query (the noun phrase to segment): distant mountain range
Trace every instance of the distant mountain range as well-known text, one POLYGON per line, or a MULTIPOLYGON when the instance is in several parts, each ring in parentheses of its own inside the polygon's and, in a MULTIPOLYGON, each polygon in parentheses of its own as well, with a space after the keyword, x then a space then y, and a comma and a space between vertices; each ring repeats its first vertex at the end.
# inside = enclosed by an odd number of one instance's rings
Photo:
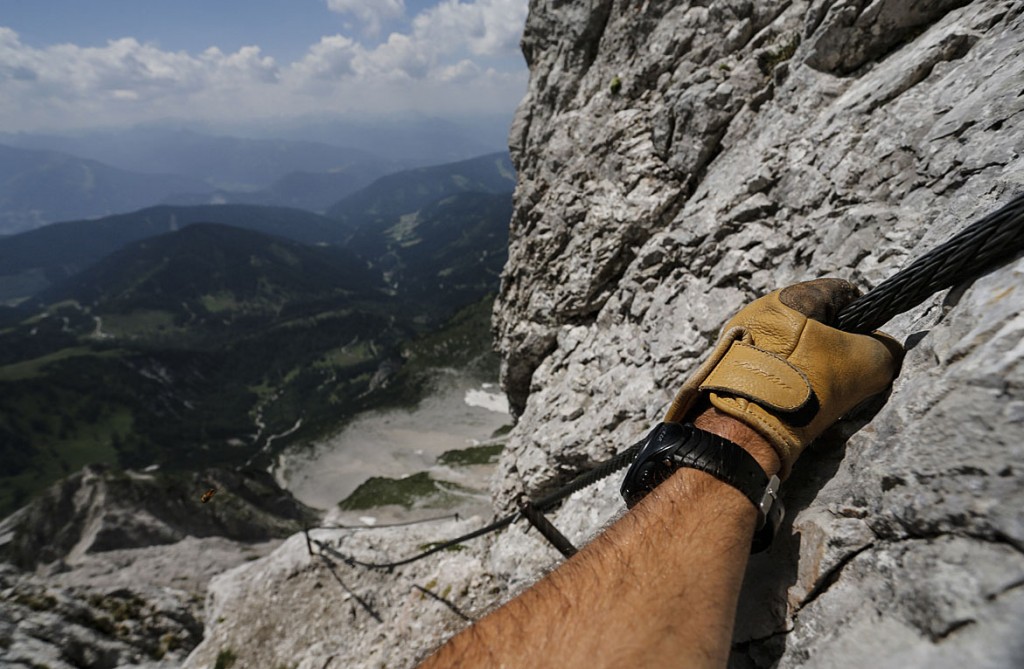
POLYGON ((344 168, 339 168, 326 172, 291 172, 264 189, 253 191, 230 191, 221 189, 211 192, 187 193, 175 194, 164 199, 164 204, 186 205, 223 204, 248 204, 296 208, 321 213, 340 199, 369 185, 388 172, 380 163, 366 163, 344 168))
POLYGON ((432 202, 451 195, 466 192, 489 193, 511 193, 515 186, 515 172, 507 152, 486 155, 463 161, 404 171, 382 177, 369 186, 345 197, 326 210, 326 215, 357 227, 371 226, 388 222, 398 216, 415 211, 432 202))
MULTIPOLYGON (((35 294, 50 284, 81 271, 126 244, 175 230, 196 222, 218 223, 285 237, 307 244, 352 244, 357 253, 368 259, 381 258, 395 246, 394 236, 402 234, 400 230, 388 231, 406 216, 411 216, 430 203, 461 193, 505 194, 504 199, 510 203, 515 175, 507 154, 492 154, 479 158, 445 165, 410 170, 386 176, 331 206, 332 218, 294 209, 240 205, 182 207, 162 206, 100 219, 58 223, 20 234, 0 238, 0 303, 35 294)), ((491 210, 490 214, 500 219, 501 212, 491 210)), ((412 225, 413 219, 408 217, 406 227, 412 225)), ((507 227, 508 216, 500 224, 507 227)))
POLYGON ((137 209, 163 200, 173 193, 211 189, 202 179, 171 174, 143 174, 130 172, 63 153, 20 149, 0 145, 0 233, 9 234, 29 230, 50 222, 74 218, 95 217, 137 209))
POLYGON ((306 244, 337 243, 344 237, 338 222, 301 210, 241 205, 178 207, 161 206, 95 220, 85 220, 57 223, 16 235, 0 238, 0 302, 27 297, 42 290, 47 286, 83 270, 126 245, 150 237, 178 230, 190 224, 202 222, 225 224, 273 235, 285 236, 306 244))
POLYGON ((437 120, 423 119, 401 123, 325 123, 322 128, 328 136, 357 143, 361 148, 300 139, 259 139, 211 135, 184 129, 145 128, 64 136, 0 132, 0 237, 55 222, 100 217, 157 205, 248 204, 289 207, 322 213, 341 199, 373 183, 379 177, 412 168, 460 160, 485 152, 486 145, 459 134, 476 132, 437 120))
POLYGON ((339 219, 293 209, 240 205, 152 208, 102 219, 60 223, 0 239, 0 292, 21 298, 18 307, 0 310, 0 516, 47 484, 91 461, 136 468, 154 464, 173 469, 252 464, 263 468, 286 443, 322 434, 364 407, 417 400, 424 384, 416 366, 455 349, 463 362, 476 356, 460 342, 479 339, 465 325, 472 321, 485 331, 489 304, 505 260, 514 176, 506 154, 386 176, 332 206, 339 219), (470 304, 473 316, 459 315, 447 331, 445 322, 470 304))
POLYGON ((169 129, 136 129, 124 131, 96 132, 73 136, 21 134, 0 134, 0 144, 27 149, 58 151, 94 160, 124 170, 141 173, 159 172, 190 175, 212 189, 253 190, 266 187, 288 174, 296 171, 323 172, 365 164, 387 165, 387 171, 402 169, 410 164, 380 158, 370 151, 310 141, 213 136, 187 130, 169 129))
POLYGON ((188 331, 213 324, 219 329, 233 325, 236 318, 286 317, 299 312, 302 305, 312 302, 329 302, 342 298, 354 301, 373 298, 385 287, 379 273, 370 269, 368 261, 339 246, 310 246, 286 239, 219 224, 197 223, 177 231, 135 242, 107 256, 99 262, 38 294, 35 299, 44 306, 71 300, 87 306, 93 315, 164 311, 175 316, 188 331))
POLYGON ((366 119, 361 121, 330 119, 315 120, 304 119, 298 124, 287 120, 283 125, 259 128, 256 133, 297 140, 315 140, 362 149, 388 160, 401 162, 409 166, 425 166, 453 162, 488 153, 507 146, 511 114, 458 119, 417 116, 366 119))
POLYGON ((292 117, 239 122, 235 120, 225 123, 185 124, 180 121, 148 124, 125 130, 81 132, 72 137, 15 134, 28 142, 51 141, 42 147, 9 140, 0 132, 0 142, 19 146, 65 150, 129 169, 145 164, 155 155, 152 151, 174 143, 182 136, 224 137, 313 143, 352 148, 407 168, 449 163, 496 151, 506 146, 512 113, 464 116, 460 118, 443 118, 414 114, 387 116, 376 115, 361 119, 325 116, 292 117), (120 159, 133 160, 135 164, 121 163, 120 159), (74 140, 75 144, 60 144, 68 139, 74 140))
POLYGON ((234 192, 221 190, 191 195, 175 195, 164 200, 168 204, 194 205, 203 204, 251 204, 292 207, 322 213, 356 226, 384 221, 397 214, 414 210, 440 198, 462 192, 495 193, 510 192, 515 186, 515 173, 507 152, 498 152, 466 160, 390 173, 380 164, 365 163, 349 168, 320 173, 294 172, 283 177, 267 188, 251 192, 234 192))

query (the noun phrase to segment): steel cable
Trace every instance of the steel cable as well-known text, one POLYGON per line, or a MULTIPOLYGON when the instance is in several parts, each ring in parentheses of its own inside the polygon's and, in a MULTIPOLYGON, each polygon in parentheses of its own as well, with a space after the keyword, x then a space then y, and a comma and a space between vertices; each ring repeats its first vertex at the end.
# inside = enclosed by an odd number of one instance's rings
MULTIPOLYGON (((925 254, 875 288, 853 301, 838 313, 834 326, 844 331, 862 333, 871 332, 898 314, 913 308, 938 291, 948 288, 990 269, 996 263, 1024 250, 1024 192, 994 212, 967 227, 948 241, 925 254)), ((528 503, 539 512, 549 511, 568 496, 593 484, 630 464, 643 444, 642 440, 591 469, 578 475, 563 487, 537 500, 528 503)), ((414 562, 433 554, 509 526, 520 517, 522 513, 513 513, 479 529, 456 538, 435 544, 429 549, 404 559, 385 563, 377 563, 361 561, 331 549, 332 553, 350 565, 387 570, 414 562)))
POLYGON ((1018 195, 1000 208, 964 229, 947 242, 931 250, 869 292, 850 303, 837 316, 835 327, 848 332, 865 333, 875 330, 898 314, 913 308, 938 291, 954 286, 990 268, 996 263, 1024 250, 1024 193, 1018 195))
POLYGON ((331 549, 334 554, 351 566, 357 566, 369 569, 380 570, 390 570, 394 568, 415 562, 434 554, 465 542, 504 528, 511 524, 520 516, 519 512, 504 517, 486 526, 453 539, 435 543, 428 549, 404 559, 391 562, 381 563, 363 561, 341 553, 335 549, 331 549))
MULTIPOLYGON (((549 510, 573 493, 583 489, 621 469, 631 463, 642 443, 638 442, 620 453, 577 476, 564 486, 539 500, 531 502, 533 508, 541 512, 549 510)), ((426 550, 403 559, 390 562, 370 562, 343 555, 335 549, 331 549, 335 555, 342 559, 349 565, 378 570, 390 570, 419 560, 444 550, 509 526, 521 516, 521 511, 503 517, 486 526, 452 539, 436 543, 426 550)))

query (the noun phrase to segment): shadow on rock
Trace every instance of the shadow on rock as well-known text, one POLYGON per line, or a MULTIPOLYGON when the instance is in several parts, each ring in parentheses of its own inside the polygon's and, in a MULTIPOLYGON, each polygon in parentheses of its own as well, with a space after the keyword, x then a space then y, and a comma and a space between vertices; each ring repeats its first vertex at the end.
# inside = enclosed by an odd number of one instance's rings
POLYGON ((784 485, 782 498, 786 508, 786 516, 771 547, 767 551, 751 556, 740 595, 732 651, 728 666, 732 669, 765 669, 776 665, 785 652, 788 635, 792 629, 791 606, 800 606, 799 602, 790 603, 790 589, 797 583, 802 539, 800 532, 793 527, 794 519, 814 502, 820 491, 835 475, 844 459, 849 438, 872 420, 888 399, 887 393, 866 402, 850 416, 823 434, 803 456, 784 485))

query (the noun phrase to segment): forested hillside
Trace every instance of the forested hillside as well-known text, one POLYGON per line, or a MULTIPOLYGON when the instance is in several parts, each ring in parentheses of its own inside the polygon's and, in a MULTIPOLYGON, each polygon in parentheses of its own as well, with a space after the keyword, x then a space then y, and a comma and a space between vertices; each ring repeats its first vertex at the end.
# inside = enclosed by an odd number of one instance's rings
POLYGON ((99 220, 61 223, 0 240, 0 284, 11 303, 0 315, 0 480, 4 481, 0 513, 11 510, 48 483, 91 462, 134 468, 192 469, 209 465, 264 466, 287 443, 323 434, 366 407, 415 402, 422 389, 423 358, 433 356, 416 341, 465 336, 443 327, 459 310, 494 295, 506 256, 511 182, 498 174, 504 163, 496 156, 485 159, 479 181, 461 182, 464 164, 414 172, 393 183, 398 189, 389 201, 387 184, 374 184, 346 222, 297 210, 251 206, 159 207, 99 220), (370 209, 383 200, 391 203, 386 213, 370 209), (439 183, 460 182, 454 192, 439 183))

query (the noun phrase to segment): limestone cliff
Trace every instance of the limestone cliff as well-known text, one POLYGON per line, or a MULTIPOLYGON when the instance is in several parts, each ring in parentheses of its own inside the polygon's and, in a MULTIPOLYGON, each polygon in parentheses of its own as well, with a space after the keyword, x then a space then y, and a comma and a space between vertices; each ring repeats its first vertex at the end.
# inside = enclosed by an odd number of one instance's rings
MULTIPOLYGON (((794 281, 835 274, 868 288, 1024 187, 1024 2, 905 1, 653 3, 608 1, 585 3, 533 2, 523 45, 533 77, 510 138, 519 173, 510 255, 496 316, 509 395, 522 412, 497 492, 539 486, 576 462, 601 458, 635 439, 659 414, 729 314, 759 294, 794 281)), ((802 461, 786 492, 791 517, 777 546, 751 566, 736 643, 738 666, 882 666, 970 660, 978 666, 1011 666, 1024 660, 1024 647, 1014 631, 1024 624, 1024 438, 1023 262, 1018 259, 891 322, 887 328, 911 349, 888 404, 860 431, 836 430, 802 461)))
MULTIPOLYGON (((745 302, 780 285, 824 275, 842 276, 868 288, 1024 188, 1024 2, 915 0, 675 3, 644 0, 532 0, 522 46, 532 75, 509 140, 519 176, 508 263, 495 316, 506 390, 519 418, 493 484, 496 506, 505 509, 514 493, 548 488, 585 463, 601 460, 636 440, 663 413, 676 388, 706 352, 725 319, 745 302)), ((1024 359, 1024 259, 1018 258, 901 316, 886 326, 910 351, 888 402, 868 423, 836 428, 802 459, 784 494, 790 514, 772 551, 753 559, 745 586, 732 663, 735 667, 1015 667, 1024 660, 1024 359)), ((469 617, 506 598, 559 561, 555 551, 515 525, 499 535, 387 574, 309 558, 303 538, 294 537, 274 555, 215 579, 208 604, 210 627, 188 666, 212 666, 219 653, 238 654, 247 666, 408 667, 465 621, 419 588, 438 593, 469 617)), ((402 556, 421 544, 471 528, 473 520, 405 530, 322 531, 315 536, 364 559, 402 556)), ((551 520, 580 544, 622 510, 614 479, 571 497, 551 520)))

